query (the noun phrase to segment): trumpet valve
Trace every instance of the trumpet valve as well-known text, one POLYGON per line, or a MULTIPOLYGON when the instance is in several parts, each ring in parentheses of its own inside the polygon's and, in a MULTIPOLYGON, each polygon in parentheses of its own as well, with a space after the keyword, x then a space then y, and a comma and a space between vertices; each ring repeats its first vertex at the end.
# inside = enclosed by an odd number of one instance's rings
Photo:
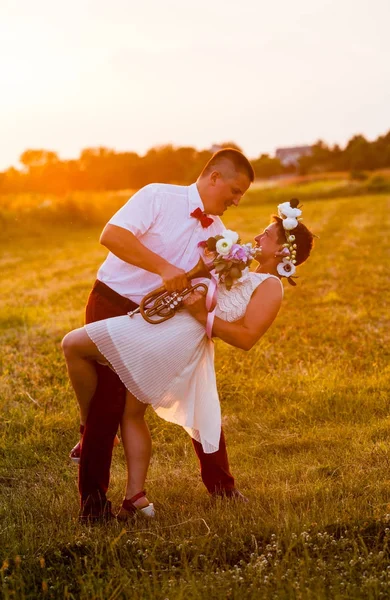
POLYGON ((173 292, 173 293, 166 297, 165 300, 165 304, 171 308, 172 310, 176 308, 180 303, 182 299, 177 292, 173 292))

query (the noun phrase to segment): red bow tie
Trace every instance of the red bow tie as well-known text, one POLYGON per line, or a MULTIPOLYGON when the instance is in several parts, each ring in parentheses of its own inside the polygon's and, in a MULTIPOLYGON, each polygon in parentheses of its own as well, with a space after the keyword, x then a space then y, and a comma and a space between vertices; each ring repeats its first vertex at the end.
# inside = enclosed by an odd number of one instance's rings
POLYGON ((203 228, 206 228, 210 226, 214 221, 213 219, 209 217, 198 207, 189 215, 199 220, 203 228))

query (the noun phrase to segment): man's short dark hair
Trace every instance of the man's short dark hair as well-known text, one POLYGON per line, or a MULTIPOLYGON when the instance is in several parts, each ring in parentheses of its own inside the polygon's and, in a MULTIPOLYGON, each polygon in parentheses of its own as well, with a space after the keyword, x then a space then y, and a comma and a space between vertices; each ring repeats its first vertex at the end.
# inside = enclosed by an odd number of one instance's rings
POLYGON ((200 176, 206 175, 218 168, 218 167, 222 162, 229 161, 234 167, 237 172, 245 173, 249 179, 251 183, 254 181, 255 175, 253 168, 248 159, 240 151, 233 148, 223 148, 215 153, 206 164, 200 176))

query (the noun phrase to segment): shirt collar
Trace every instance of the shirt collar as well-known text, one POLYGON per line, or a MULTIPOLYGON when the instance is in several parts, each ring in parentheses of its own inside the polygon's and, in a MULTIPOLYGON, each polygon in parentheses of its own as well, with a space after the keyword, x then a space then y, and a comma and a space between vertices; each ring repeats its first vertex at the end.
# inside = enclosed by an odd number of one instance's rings
POLYGON ((203 202, 200 196, 196 183, 194 183, 189 186, 188 187, 188 195, 190 207, 190 214, 195 209, 199 206, 204 213, 204 207, 203 202))

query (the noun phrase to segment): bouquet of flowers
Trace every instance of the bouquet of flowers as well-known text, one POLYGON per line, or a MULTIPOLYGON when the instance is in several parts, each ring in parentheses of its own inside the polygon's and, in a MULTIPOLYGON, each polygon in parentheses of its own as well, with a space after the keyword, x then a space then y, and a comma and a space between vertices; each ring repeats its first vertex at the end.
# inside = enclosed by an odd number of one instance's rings
POLYGON ((249 272, 249 268, 252 261, 259 249, 253 247, 251 243, 241 244, 239 236, 236 232, 229 230, 225 230, 223 235, 217 235, 199 243, 198 245, 203 251, 203 260, 209 268, 214 269, 219 280, 230 290, 233 284, 238 281, 249 272))

